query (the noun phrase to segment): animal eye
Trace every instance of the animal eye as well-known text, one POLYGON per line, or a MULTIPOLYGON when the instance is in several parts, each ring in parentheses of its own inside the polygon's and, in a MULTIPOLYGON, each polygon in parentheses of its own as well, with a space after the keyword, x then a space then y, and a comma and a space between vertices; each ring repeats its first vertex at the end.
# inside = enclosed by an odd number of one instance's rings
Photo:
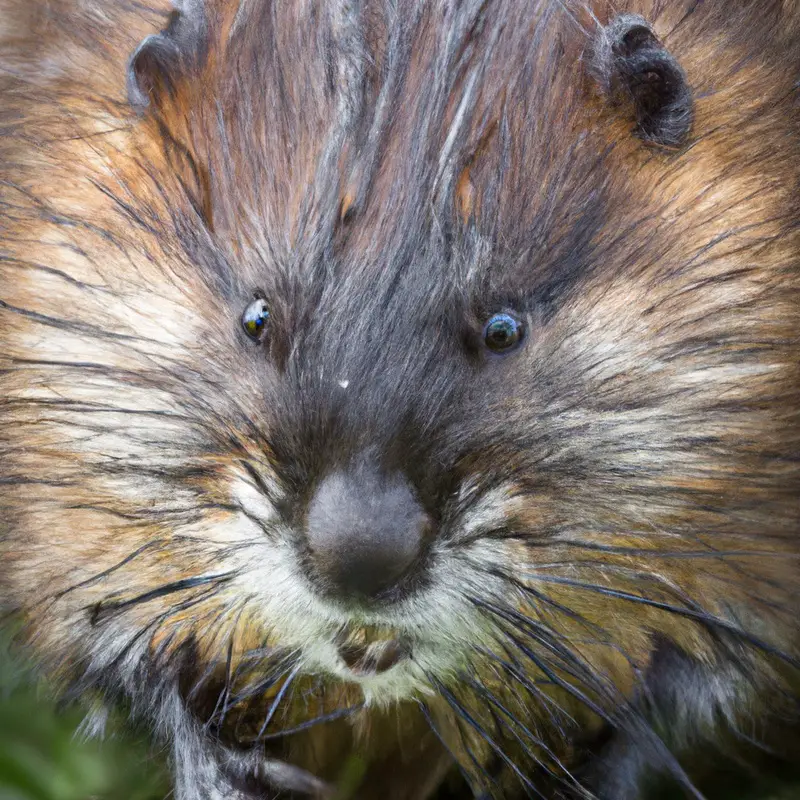
POLYGON ((483 330, 483 340, 486 347, 495 354, 506 354, 517 348, 522 342, 524 338, 524 324, 518 319, 506 313, 500 313, 492 316, 486 323, 483 330))
POLYGON ((258 298, 249 304, 242 315, 242 325, 244 330, 249 337, 256 341, 261 341, 266 331, 267 323, 269 316, 269 312, 266 303, 263 299, 258 298))

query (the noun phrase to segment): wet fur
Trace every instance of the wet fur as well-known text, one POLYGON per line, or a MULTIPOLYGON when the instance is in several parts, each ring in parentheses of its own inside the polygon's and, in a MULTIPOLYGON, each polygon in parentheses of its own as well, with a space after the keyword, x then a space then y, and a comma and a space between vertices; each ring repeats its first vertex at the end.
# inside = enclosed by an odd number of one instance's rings
POLYGON ((186 2, 178 16, 130 2, 0 0, 0 518, 3 604, 23 620, 27 641, 70 693, 125 700, 172 744, 178 798, 263 797, 278 790, 323 792, 354 749, 368 765, 358 798, 493 797, 589 797, 636 800, 670 781, 691 797, 731 796, 713 767, 760 778, 798 759, 799 366, 800 10, 793 2, 643 0, 620 3, 524 2, 186 2), (354 617, 366 637, 400 629, 414 642, 413 666, 359 685, 342 679, 332 642, 352 613, 319 599, 302 550, 302 508, 321 475, 366 453, 407 474, 440 528, 412 598, 354 617), (607 55, 605 25, 623 12, 642 15, 689 82, 663 135, 653 137, 607 55), (475 344, 482 319, 506 307, 528 316, 527 348, 503 361, 487 359, 475 344), (256 291, 269 299, 273 325, 266 348, 246 340, 237 321, 256 291))

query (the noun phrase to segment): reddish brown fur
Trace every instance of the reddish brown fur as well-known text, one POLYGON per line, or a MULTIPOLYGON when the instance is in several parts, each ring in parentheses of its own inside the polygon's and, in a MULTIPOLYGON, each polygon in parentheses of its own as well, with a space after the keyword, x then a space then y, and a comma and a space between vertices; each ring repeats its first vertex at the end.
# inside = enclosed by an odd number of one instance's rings
MULTIPOLYGON (((506 517, 517 531, 563 531, 537 540, 537 577, 512 573, 530 557, 531 540, 498 542, 497 550, 515 579, 542 593, 551 605, 518 598, 517 610, 555 630, 616 692, 586 691, 610 715, 635 693, 663 639, 723 673, 718 631, 726 626, 746 634, 737 666, 750 682, 736 682, 732 722, 761 727, 766 742, 797 752, 774 715, 786 694, 797 700, 800 409, 800 211, 799 6, 786 2, 632 0, 615 5, 598 1, 568 13, 559 3, 503 3, 507 20, 484 71, 465 135, 458 139, 451 183, 418 194, 414 141, 428 121, 429 80, 441 32, 435 4, 424 5, 414 26, 407 78, 394 100, 395 115, 374 152, 363 124, 336 153, 337 192, 318 182, 334 117, 348 113, 326 86, 325 47, 345 48, 348 32, 325 27, 324 3, 287 3, 277 11, 268 55, 248 39, 236 53, 226 49, 238 4, 209 2, 209 56, 202 64, 176 68, 174 94, 158 90, 140 119, 124 98, 126 60, 147 33, 162 29, 167 13, 142 11, 137 4, 0 0, 0 424, 3 599, 23 617, 29 640, 50 670, 73 682, 91 665, 83 643, 96 635, 88 613, 224 564, 229 480, 246 458, 269 473, 271 455, 244 422, 262 419, 261 383, 231 321, 231 297, 198 277, 197 256, 237 264, 236 289, 258 285, 257 260, 267 251, 298 265, 315 247, 307 233, 336 218, 331 247, 366 292, 376 275, 374 252, 401 248, 414 202, 444 203, 454 241, 488 241, 493 280, 512 286, 517 259, 570 257, 575 226, 602 202, 608 211, 591 235, 594 271, 582 278, 581 292, 538 330, 536 377, 542 398, 560 409, 558 435, 581 451, 608 439, 616 473, 590 458, 577 476, 526 470, 506 517), (686 70, 696 100, 691 142, 677 154, 644 145, 633 133, 629 109, 607 101, 588 70, 591 32, 623 9, 646 17, 686 70), (121 406, 155 412, 142 429, 132 415, 128 448, 150 458, 146 434, 178 439, 200 423, 180 417, 186 400, 200 393, 219 424, 214 435, 173 454, 187 496, 164 497, 165 487, 111 472, 120 451, 102 414, 122 426, 121 406), (217 506, 175 523, 142 513, 148 503, 196 504, 198 496, 217 506), (257 56, 264 74, 275 77, 269 58, 295 69, 236 102, 257 56), (93 581, 152 540, 134 565, 93 581), (224 393, 232 371, 238 378, 235 411, 224 393), (597 589, 585 592, 551 578, 583 580, 597 589), (123 371, 109 382, 91 364, 123 371), (254 102, 250 128, 236 111, 254 102), (642 439, 650 449, 625 449, 621 444, 642 439), (225 352, 225 364, 205 358, 206 352, 225 352), (578 381, 589 400, 568 395, 578 381), (108 397, 115 379, 127 396, 108 397), (664 609, 677 604, 698 618, 664 609), (173 383, 159 370, 172 364, 173 383), (634 603, 641 595, 663 606, 634 603)), ((331 781, 353 747, 372 765, 360 798, 424 798, 436 790, 451 765, 414 700, 388 711, 371 709, 291 738, 279 754, 291 763, 331 781)), ((172 595, 125 612, 127 629, 145 631, 153 655, 191 647, 198 675, 211 664, 217 681, 225 678, 229 618, 236 616, 231 661, 281 637, 233 592, 203 593, 202 586, 179 597, 198 603, 176 611, 172 595)), ((546 689, 573 719, 549 726, 546 705, 487 660, 476 665, 482 682, 523 718, 552 751, 543 761, 579 759, 573 733, 590 739, 602 720, 567 691, 546 689)), ((447 743, 475 782, 497 753, 475 730, 460 729, 440 696, 429 706, 447 743)), ((373 104, 380 89, 392 21, 379 4, 368 5, 365 92, 373 104)), ((465 88, 456 82, 441 127, 427 132, 430 152, 441 152, 465 88)), ((359 702, 359 688, 332 680, 320 706, 327 712, 359 702)), ((482 726, 492 729, 491 709, 464 683, 450 687, 482 726)), ((528 403, 513 397, 504 408, 508 427, 524 426, 528 403)), ((501 445, 472 454, 478 475, 507 454, 501 445)), ((512 769, 501 760, 498 797, 521 791, 512 769)), ((308 718, 308 708, 297 692, 283 718, 291 726, 308 718)), ((528 763, 519 742, 509 735, 502 748, 510 763, 528 763)), ((260 724, 261 705, 241 709, 244 727, 260 724)), ((281 301, 302 294, 302 275, 281 301)), ((348 63, 343 57, 336 79, 346 84, 348 63)))

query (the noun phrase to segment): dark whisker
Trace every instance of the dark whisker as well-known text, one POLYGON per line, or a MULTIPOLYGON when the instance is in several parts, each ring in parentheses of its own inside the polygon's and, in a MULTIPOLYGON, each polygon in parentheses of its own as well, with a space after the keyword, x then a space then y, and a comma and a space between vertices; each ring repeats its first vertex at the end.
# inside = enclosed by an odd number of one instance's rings
MULTIPOLYGON (((230 696, 227 704, 228 708, 234 708, 244 703, 249 699, 262 695, 269 691, 291 671, 295 664, 294 657, 281 654, 279 658, 274 658, 263 666, 272 668, 267 677, 249 684, 230 696)), ((238 672, 238 667, 234 675, 238 672)))
POLYGON ((554 576, 541 576, 529 572, 526 577, 542 582, 560 584, 576 589, 595 593, 633 603, 644 605, 694 620, 710 628, 714 628, 734 635, 740 639, 749 643, 761 650, 777 657, 794 667, 800 668, 800 660, 776 648, 765 641, 734 624, 703 610, 692 609, 649 598, 643 595, 583 582, 568 578, 561 578, 554 576))
MULTIPOLYGON (((537 654, 523 642, 519 636, 506 630, 504 632, 509 640, 513 643, 520 653, 527 657, 555 685, 563 689, 602 719, 608 722, 612 721, 609 715, 576 686, 561 678, 554 672, 554 668, 549 667, 543 657, 537 654)), ((594 684, 593 688, 605 689, 605 687, 597 687, 593 674, 589 673, 586 677, 594 684)), ((562 669, 561 664, 557 668, 562 669)), ((577 674, 572 676, 578 678, 577 674)))
POLYGON ((365 704, 360 704, 355 706, 351 706, 336 710, 327 714, 321 715, 306 721, 296 726, 273 733, 267 734, 261 734, 251 741, 253 742, 262 742, 282 738, 300 732, 304 731, 314 726, 346 717, 351 715, 363 709, 365 704))
MULTIPOLYGON (((417 698, 417 704, 431 731, 442 746, 450 756, 453 762, 457 767, 463 779, 475 796, 477 796, 477 792, 472 779, 443 737, 434 723, 429 711, 426 705, 417 698)), ((463 741, 462 735, 462 742, 472 762, 477 765, 479 770, 485 777, 488 783, 494 783, 493 779, 489 775, 483 768, 463 741)))
POLYGON ((299 663, 292 668, 283 684, 277 694, 269 709, 267 714, 258 734, 255 738, 259 740, 263 737, 266 730, 275 713, 294 680, 299 673, 300 667, 299 663))
POLYGON ((648 548, 625 547, 583 542, 577 540, 559 539, 559 543, 571 548, 613 555, 636 556, 643 556, 657 560, 668 559, 672 560, 691 559, 715 559, 768 558, 793 559, 800 558, 800 554, 760 550, 715 550, 710 548, 703 550, 664 550, 656 547, 648 548))
POLYGON ((95 625, 134 606, 149 602, 176 593, 211 584, 215 587, 228 582, 236 575, 235 571, 212 575, 198 576, 183 579, 163 585, 157 588, 131 598, 115 601, 102 601, 92 606, 91 623, 95 625))
POLYGON ((225 671, 225 677, 222 689, 215 705, 204 728, 208 728, 213 720, 219 719, 218 725, 221 727, 224 723, 228 709, 228 703, 230 696, 232 686, 233 672, 233 656, 235 635, 239 622, 247 604, 245 599, 233 623, 226 648, 225 671), (220 713, 219 709, 221 705, 222 709, 220 713))
POLYGON ((90 585, 107 577, 128 564, 140 555, 153 548, 158 548, 164 543, 163 540, 157 539, 150 541, 138 548, 115 565, 69 587, 53 595, 49 596, 44 600, 53 599, 57 600, 62 598, 67 594, 90 585))
POLYGON ((241 460, 239 463, 246 472, 260 492, 272 503, 275 504, 275 493, 267 484, 263 477, 248 460, 241 460))
MULTIPOLYGON (((481 653, 499 664, 505 675, 517 683, 546 707, 549 719, 555 730, 564 735, 562 724, 557 715, 561 715, 567 722, 576 725, 576 720, 553 698, 543 691, 539 685, 528 678, 522 666, 508 651, 504 646, 507 655, 507 659, 500 656, 484 648, 479 649, 481 653)), ((553 683, 547 680, 547 686, 553 683)))
POLYGON ((457 714, 463 720, 479 735, 514 773, 523 785, 543 800, 547 800, 537 789, 534 785, 493 739, 474 717, 455 697, 444 685, 433 676, 429 676, 428 678, 440 694, 457 714))
POLYGON ((534 752, 522 739, 517 729, 521 731, 535 747, 540 748, 557 765, 576 787, 580 788, 570 772, 541 738, 535 734, 484 685, 479 681, 467 675, 462 675, 461 679, 469 686, 482 698, 499 711, 506 721, 501 718, 495 718, 515 738, 528 756, 550 776, 559 780, 564 779, 559 775, 534 752))
MULTIPOLYGON (((475 598, 470 598, 472 603, 477 607, 514 626, 516 630, 522 630, 537 643, 559 660, 559 668, 571 676, 579 680, 583 679, 593 674, 590 668, 567 646, 562 645, 558 640, 562 638, 523 614, 508 607, 501 607, 495 604, 475 598)), ((501 629, 505 631, 505 627, 501 625, 501 629)))

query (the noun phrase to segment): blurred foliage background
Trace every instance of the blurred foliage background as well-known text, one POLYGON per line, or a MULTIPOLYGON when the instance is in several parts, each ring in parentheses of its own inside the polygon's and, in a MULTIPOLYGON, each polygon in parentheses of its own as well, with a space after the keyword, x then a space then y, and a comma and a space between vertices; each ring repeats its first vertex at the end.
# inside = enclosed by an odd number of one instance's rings
POLYGON ((113 734, 102 742, 82 740, 76 733, 84 715, 76 708, 59 709, 45 686, 33 680, 30 671, 18 657, 12 656, 7 639, 0 637, 0 800, 163 800, 169 793, 166 765, 146 739, 122 732, 125 727, 112 719, 108 730, 113 734))

